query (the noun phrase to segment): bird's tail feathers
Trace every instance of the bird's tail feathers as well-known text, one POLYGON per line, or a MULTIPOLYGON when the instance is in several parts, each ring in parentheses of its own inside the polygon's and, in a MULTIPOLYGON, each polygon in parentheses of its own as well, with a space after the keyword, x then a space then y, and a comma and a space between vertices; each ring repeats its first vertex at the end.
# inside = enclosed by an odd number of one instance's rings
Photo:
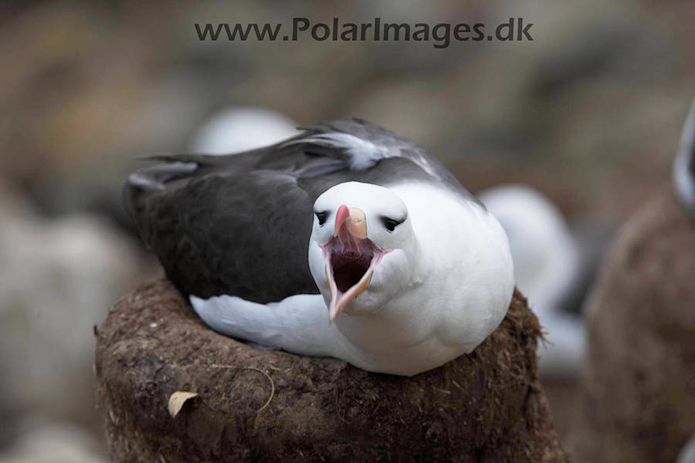
POLYGON ((128 176, 123 187, 123 204, 126 211, 131 218, 134 218, 136 212, 141 206, 142 199, 149 194, 165 190, 167 183, 192 175, 198 168, 198 164, 192 160, 168 156, 156 156, 145 159, 163 161, 164 163, 146 167, 138 170, 128 176))

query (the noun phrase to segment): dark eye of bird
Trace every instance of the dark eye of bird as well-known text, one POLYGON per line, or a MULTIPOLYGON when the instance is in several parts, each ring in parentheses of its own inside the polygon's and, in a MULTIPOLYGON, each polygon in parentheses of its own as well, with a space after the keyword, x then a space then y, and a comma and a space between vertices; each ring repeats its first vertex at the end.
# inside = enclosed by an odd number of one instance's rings
POLYGON ((318 220, 320 226, 323 226, 328 216, 328 211, 325 211, 321 212, 315 212, 315 214, 318 220))
POLYGON ((401 224, 403 220, 399 221, 391 218, 385 217, 381 217, 381 220, 388 232, 393 232, 397 226, 401 224))

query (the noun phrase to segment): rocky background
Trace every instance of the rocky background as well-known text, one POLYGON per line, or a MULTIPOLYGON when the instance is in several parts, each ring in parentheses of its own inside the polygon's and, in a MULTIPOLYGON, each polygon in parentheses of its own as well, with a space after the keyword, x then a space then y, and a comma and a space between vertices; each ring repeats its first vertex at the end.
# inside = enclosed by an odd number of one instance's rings
MULTIPOLYGON (((414 139, 443 161, 474 192, 495 184, 524 181, 550 196, 570 220, 616 227, 669 180, 669 171, 685 115, 695 92, 695 6, 682 2, 619 0, 609 4, 595 0, 573 3, 481 1, 418 2, 410 1, 288 3, 276 1, 228 1, 220 4, 113 1, 97 3, 9 1, 0 6, 0 385, 0 462, 97 461, 104 456, 103 431, 93 404, 92 367, 94 339, 92 326, 102 321, 107 307, 144 277, 160 271, 132 234, 120 206, 120 186, 126 173, 138 166, 137 156, 188 150, 201 123, 228 106, 253 106, 277 110, 302 125, 336 117, 360 116, 414 139), (391 22, 482 22, 491 26, 517 16, 532 24, 533 42, 453 42, 447 49, 435 49, 432 43, 356 42, 199 42, 194 22, 290 22, 294 16, 330 23, 334 16, 346 22, 371 21, 375 16, 391 22)), ((546 383, 558 430, 566 437, 571 431, 576 400, 574 382, 546 383)))

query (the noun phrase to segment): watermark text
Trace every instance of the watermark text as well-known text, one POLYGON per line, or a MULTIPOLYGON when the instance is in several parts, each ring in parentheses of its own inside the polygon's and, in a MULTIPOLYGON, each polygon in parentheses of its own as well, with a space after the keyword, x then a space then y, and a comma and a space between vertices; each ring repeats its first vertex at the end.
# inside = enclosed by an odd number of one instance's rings
POLYGON ((431 42, 434 48, 448 48, 452 42, 509 41, 533 41, 531 30, 533 23, 528 22, 523 18, 511 18, 507 21, 488 27, 482 23, 438 23, 434 24, 420 23, 388 23, 379 18, 375 18, 370 22, 361 23, 343 22, 334 17, 331 23, 313 22, 307 18, 292 18, 292 25, 280 23, 194 23, 197 36, 200 41, 211 41, 226 40, 231 42, 252 40, 261 41, 296 41, 306 39, 322 42, 327 41, 352 42, 357 41, 410 42, 431 42))

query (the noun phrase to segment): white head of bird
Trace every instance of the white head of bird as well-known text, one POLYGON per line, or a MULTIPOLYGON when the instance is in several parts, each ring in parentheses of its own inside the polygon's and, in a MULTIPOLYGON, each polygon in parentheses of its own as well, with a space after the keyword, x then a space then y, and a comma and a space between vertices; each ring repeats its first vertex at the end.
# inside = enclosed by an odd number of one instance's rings
POLYGON ((314 221, 309 250, 309 261, 311 272, 329 308, 329 315, 331 322, 342 312, 355 316, 372 314, 384 308, 393 297, 418 279, 417 270, 419 247, 405 203, 389 189, 375 185, 355 182, 348 182, 335 186, 324 193, 314 202, 314 221))

